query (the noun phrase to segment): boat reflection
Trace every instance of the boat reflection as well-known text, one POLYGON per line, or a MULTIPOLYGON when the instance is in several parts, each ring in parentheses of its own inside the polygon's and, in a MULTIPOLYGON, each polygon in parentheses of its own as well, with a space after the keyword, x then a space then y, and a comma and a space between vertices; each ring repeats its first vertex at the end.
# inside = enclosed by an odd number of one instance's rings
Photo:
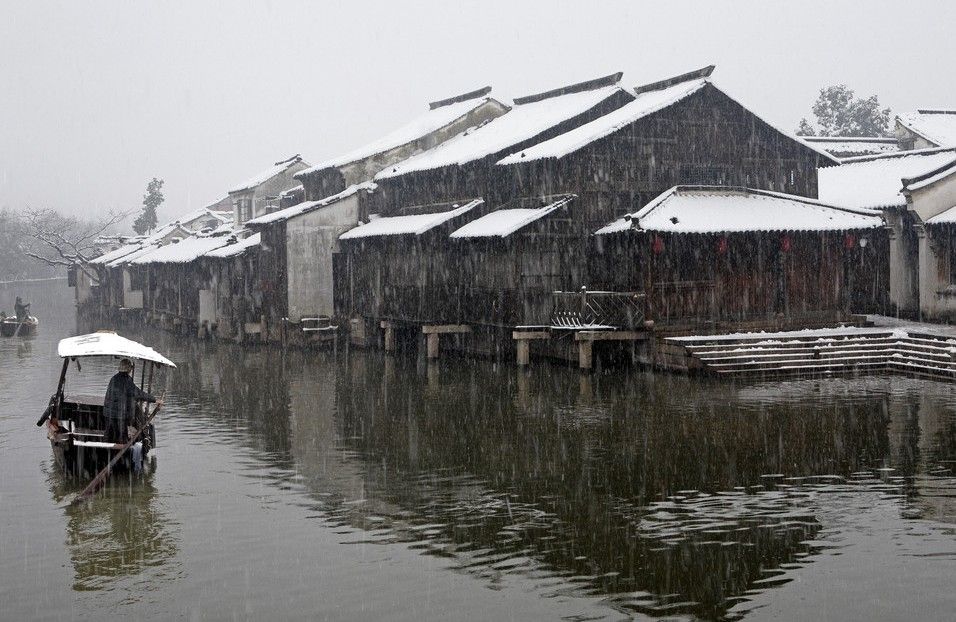
MULTIPOLYGON (((70 477, 52 465, 47 474, 53 501, 64 504, 67 537, 66 542, 74 572, 73 590, 83 592, 115 589, 125 582, 149 582, 152 589, 156 589, 156 583, 175 579, 179 572, 176 560, 179 550, 177 526, 162 509, 154 483, 156 464, 153 456, 141 473, 122 473, 113 476, 103 490, 87 503, 74 506, 68 503, 83 487, 85 481, 70 477)), ((135 595, 137 590, 129 590, 130 595, 135 595)))

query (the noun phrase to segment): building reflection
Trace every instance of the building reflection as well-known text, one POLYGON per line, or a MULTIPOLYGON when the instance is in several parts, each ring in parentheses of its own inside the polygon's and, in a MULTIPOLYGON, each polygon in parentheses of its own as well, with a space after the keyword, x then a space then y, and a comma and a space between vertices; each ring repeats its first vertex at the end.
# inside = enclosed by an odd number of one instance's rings
POLYGON ((316 510, 323 523, 351 527, 349 541, 408 544, 494 586, 516 573, 531 580, 544 594, 593 593, 626 613, 723 617, 742 599, 790 580, 786 568, 810 563, 822 528, 819 507, 829 499, 816 493, 859 483, 859 473, 886 473, 881 494, 900 494, 901 512, 952 522, 952 467, 956 452, 955 397, 940 391, 926 396, 923 382, 900 378, 838 379, 734 385, 676 376, 633 373, 580 375, 577 371, 540 365, 525 371, 506 365, 452 359, 435 364, 359 351, 336 357, 324 352, 286 352, 172 340, 163 346, 183 362, 165 385, 195 409, 194 423, 248 449, 269 468, 243 469, 243 475, 302 492, 298 500, 316 510))

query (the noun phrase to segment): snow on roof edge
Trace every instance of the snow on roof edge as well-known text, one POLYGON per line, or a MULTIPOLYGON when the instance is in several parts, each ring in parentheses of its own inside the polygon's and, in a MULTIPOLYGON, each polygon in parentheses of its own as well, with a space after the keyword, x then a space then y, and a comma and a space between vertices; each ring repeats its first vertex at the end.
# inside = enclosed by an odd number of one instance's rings
POLYGON ((248 220, 244 225, 255 227, 268 225, 293 218, 333 204, 357 194, 362 191, 372 192, 378 187, 372 180, 353 185, 336 194, 316 201, 304 201, 292 206, 248 220))
POLYGON ((482 221, 490 222, 494 220, 495 215, 519 210, 501 210, 493 211, 479 218, 464 225, 450 234, 449 238, 462 239, 487 238, 495 237, 504 238, 545 217, 576 199, 576 195, 568 194, 560 197, 541 207, 526 209, 527 214, 523 218, 512 221, 496 231, 482 230, 482 221))
MULTIPOLYGON (((641 221, 674 196, 681 193, 704 193, 727 194, 732 193, 739 194, 745 197, 763 196, 795 203, 802 203, 812 206, 845 213, 866 218, 874 219, 874 224, 868 228, 874 228, 880 226, 876 221, 882 222, 882 217, 870 210, 846 207, 827 203, 811 198, 765 190, 735 186, 681 185, 673 187, 662 193, 638 211, 615 220, 594 232, 594 235, 603 235, 633 230, 638 231, 648 231, 653 229, 634 228, 633 223, 641 221)), ((694 233, 692 232, 674 232, 678 233, 694 233)))

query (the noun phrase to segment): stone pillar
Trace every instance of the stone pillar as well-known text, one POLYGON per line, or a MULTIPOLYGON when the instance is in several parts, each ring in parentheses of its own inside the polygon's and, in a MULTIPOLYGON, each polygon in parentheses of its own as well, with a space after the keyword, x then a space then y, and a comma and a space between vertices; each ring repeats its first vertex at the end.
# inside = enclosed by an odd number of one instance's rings
POLYGON ((592 351, 593 345, 593 341, 589 340, 582 340, 578 342, 579 348, 579 368, 583 370, 588 370, 592 369, 593 361, 592 351))
POLYGON ((427 336, 427 358, 434 360, 439 358, 439 333, 429 333, 427 336))
POLYGON ((530 360, 530 341, 526 339, 521 339, 516 342, 517 357, 516 360, 518 365, 525 366, 529 364, 530 360))
POLYGON ((384 348, 387 353, 394 353, 396 349, 395 327, 390 323, 385 327, 384 340, 384 348))

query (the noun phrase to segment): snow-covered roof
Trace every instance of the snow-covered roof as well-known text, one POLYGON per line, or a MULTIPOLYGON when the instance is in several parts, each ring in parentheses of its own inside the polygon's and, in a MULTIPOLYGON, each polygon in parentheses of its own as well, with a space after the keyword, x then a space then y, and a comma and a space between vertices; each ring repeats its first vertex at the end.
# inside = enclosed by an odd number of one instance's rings
POLYGON ((280 193, 280 197, 290 196, 298 192, 304 192, 304 186, 300 184, 294 187, 284 191, 280 193))
POLYGON ((946 147, 956 146, 956 110, 932 109, 920 109, 914 112, 897 115, 897 121, 904 127, 937 146, 946 147))
POLYGON ((162 365, 175 368, 175 364, 167 358, 147 346, 121 336, 111 331, 102 331, 63 339, 58 344, 58 355, 63 358, 85 357, 92 356, 111 356, 150 361, 162 365))
POLYGON ((459 239, 496 237, 504 238, 541 219, 569 203, 574 199, 574 195, 568 195, 539 208, 518 208, 497 210, 466 224, 452 233, 449 237, 459 239))
POLYGON ((927 220, 926 224, 932 225, 947 224, 956 224, 956 205, 939 214, 927 220))
POLYGON ((451 210, 434 213, 375 218, 368 223, 361 225, 342 234, 339 239, 344 240, 374 237, 404 235, 421 235, 449 221, 470 211, 483 203, 483 199, 476 199, 460 206, 456 206, 451 210))
POLYGON ((372 182, 364 182, 350 186, 341 192, 317 201, 306 201, 284 209, 257 217, 246 222, 246 226, 262 226, 289 219, 332 204, 356 194, 361 191, 372 192, 378 187, 372 182))
POLYGON ((891 153, 899 151, 898 141, 894 138, 872 137, 817 136, 803 136, 803 140, 825 150, 834 157, 842 158, 891 153))
POLYGON ((261 244, 261 233, 256 233, 244 239, 229 243, 226 245, 208 252, 205 256, 212 258, 221 259, 235 257, 261 244))
POLYGON ((140 236, 130 243, 103 255, 91 261, 92 264, 116 266, 126 262, 145 251, 157 246, 165 237, 178 230, 182 232, 184 236, 189 234, 188 230, 182 228, 177 220, 160 226, 150 234, 145 236, 140 236))
POLYGON ((939 181, 956 173, 956 154, 951 153, 952 157, 949 161, 945 162, 940 166, 915 177, 902 179, 903 191, 914 191, 934 184, 939 181))
MULTIPOLYGON (((730 99, 746 108, 738 101, 716 86, 710 78, 703 77, 670 84, 664 81, 662 88, 647 90, 638 86, 636 99, 620 108, 579 127, 551 139, 509 155, 497 163, 501 165, 508 165, 548 158, 561 158, 622 129, 641 119, 683 100, 707 86, 717 89, 730 99)), ((750 111, 762 121, 782 134, 833 162, 838 161, 824 150, 774 126, 750 111)))
POLYGON ((271 167, 237 185, 228 191, 230 194, 243 191, 254 188, 282 173, 291 167, 301 162, 305 162, 298 154, 290 158, 276 163, 271 167))
POLYGON ((570 92, 561 92, 542 98, 535 96, 516 99, 511 110, 492 120, 470 129, 429 150, 414 156, 385 169, 375 176, 376 180, 400 176, 408 173, 464 164, 506 151, 516 145, 532 139, 562 123, 587 112, 610 98, 628 92, 614 84, 586 90, 570 92))
POLYGON ((661 90, 642 93, 633 101, 614 111, 580 127, 506 157, 498 163, 504 165, 546 158, 559 158, 575 151, 588 144, 605 137, 638 120, 685 98, 700 90, 708 81, 704 78, 669 86, 661 90))
POLYGON ((177 242, 157 247, 132 259, 128 263, 139 265, 162 263, 177 263, 181 264, 188 263, 216 249, 226 245, 229 241, 229 236, 207 236, 205 237, 190 237, 177 242))
POLYGON ((205 207, 190 212, 181 216, 169 224, 176 224, 187 225, 199 219, 206 217, 215 219, 220 224, 231 221, 232 217, 231 212, 215 211, 205 207))
POLYGON ((902 151, 891 154, 844 159, 839 167, 818 168, 818 199, 826 203, 854 208, 876 209, 905 206, 906 200, 902 193, 902 179, 915 177, 941 166, 952 159, 956 150, 952 148, 946 149, 935 148, 922 150, 902 151))
POLYGON ((637 212, 620 219, 595 232, 600 235, 631 230, 652 231, 666 233, 722 233, 768 231, 837 231, 867 229, 882 226, 883 222, 881 216, 864 211, 842 208, 798 196, 752 189, 716 186, 677 186, 663 193, 637 212))
POLYGON ((370 143, 334 158, 327 160, 296 174, 297 179, 315 172, 330 168, 339 167, 377 155, 416 141, 459 120, 492 99, 487 95, 491 88, 485 88, 470 94, 475 96, 459 101, 455 101, 442 105, 433 104, 428 111, 423 113, 404 125, 370 143))
POLYGON ((125 244, 90 261, 91 264, 99 264, 104 265, 121 259, 142 248, 143 243, 142 239, 125 244))

